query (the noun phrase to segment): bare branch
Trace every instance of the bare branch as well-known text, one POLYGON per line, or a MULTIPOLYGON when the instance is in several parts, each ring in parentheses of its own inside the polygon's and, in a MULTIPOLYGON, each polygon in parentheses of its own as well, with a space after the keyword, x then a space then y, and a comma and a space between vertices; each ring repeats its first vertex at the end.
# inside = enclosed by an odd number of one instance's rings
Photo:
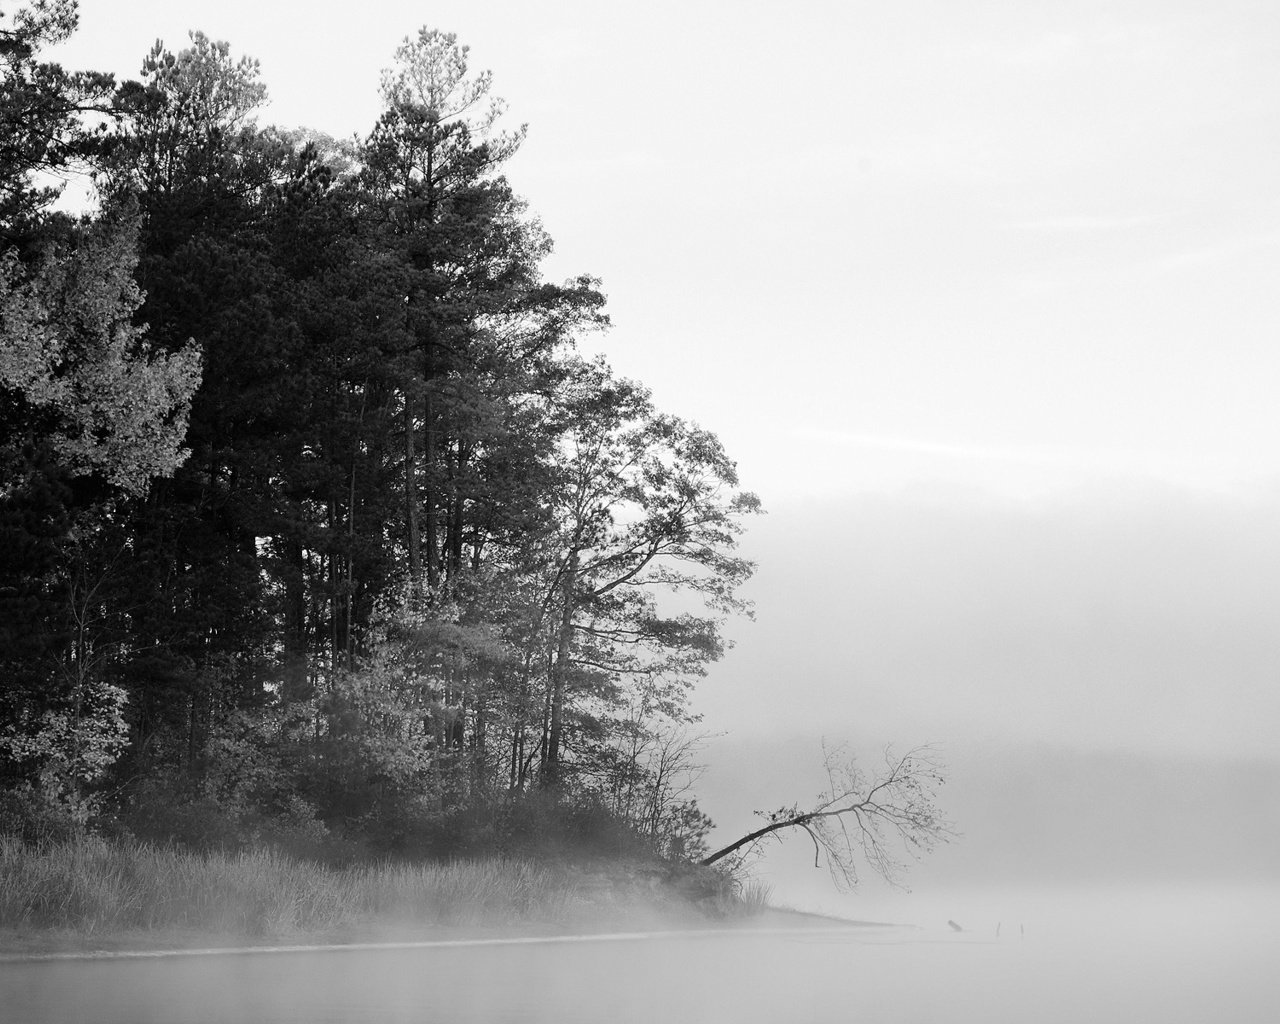
POLYGON ((883 768, 868 781, 840 746, 830 750, 823 744, 828 786, 810 809, 802 811, 796 805, 764 815, 769 823, 701 860, 704 866, 755 846, 762 839, 799 827, 814 841, 816 867, 824 854, 836 885, 851 888, 858 884, 858 863, 863 860, 892 885, 901 886, 901 876, 906 866, 894 848, 899 845, 915 861, 937 846, 958 837, 951 823, 944 818, 936 801, 936 789, 944 783, 944 769, 930 747, 916 747, 899 758, 886 748, 883 768))

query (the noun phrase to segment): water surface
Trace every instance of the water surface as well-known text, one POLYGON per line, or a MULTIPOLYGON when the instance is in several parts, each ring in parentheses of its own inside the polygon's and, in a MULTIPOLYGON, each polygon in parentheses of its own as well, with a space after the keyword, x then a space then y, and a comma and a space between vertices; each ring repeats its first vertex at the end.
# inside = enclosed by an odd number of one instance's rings
POLYGON ((985 921, 960 934, 942 927, 849 928, 690 935, 593 941, 105 961, 55 961, 0 965, 0 1018, 7 1022, 132 1024, 218 1022, 317 1024, 324 1022, 558 1022, 770 1022, 788 1021, 983 1022, 1125 1022, 1270 1024, 1280 1003, 1275 890, 1144 901, 1105 891, 1063 902, 1056 917, 1041 906, 1031 922, 985 921))

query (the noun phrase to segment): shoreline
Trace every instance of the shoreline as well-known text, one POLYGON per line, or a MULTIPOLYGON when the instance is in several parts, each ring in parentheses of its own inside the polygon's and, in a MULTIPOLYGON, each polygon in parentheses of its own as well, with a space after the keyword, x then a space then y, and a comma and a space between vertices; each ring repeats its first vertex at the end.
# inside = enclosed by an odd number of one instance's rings
MULTIPOLYGON (((18 951, 6 949, 7 943, 0 937, 0 965, 48 962, 159 959, 187 957, 278 955, 571 943, 650 941, 671 938, 711 937, 734 934, 785 935, 868 928, 896 928, 904 926, 886 922, 859 921, 770 906, 752 918, 719 922, 667 921, 660 927, 619 930, 620 922, 601 922, 597 930, 586 926, 558 931, 527 924, 512 927, 397 929, 403 933, 416 932, 418 937, 381 938, 370 936, 352 941, 325 941, 326 936, 313 936, 319 941, 244 943, 242 937, 189 934, 156 943, 154 935, 150 945, 134 946, 128 940, 144 938, 140 933, 122 933, 93 948, 67 948, 64 943, 38 944, 41 948, 18 951)), ((44 939, 56 938, 46 933, 44 939)))
POLYGON ((896 922, 870 921, 808 911, 798 910, 794 908, 767 906, 760 916, 781 915, 787 918, 801 919, 811 921, 816 926, 820 923, 832 926, 851 927, 887 928, 916 927, 912 925, 908 925, 896 922))
POLYGON ((656 913, 605 915, 596 920, 564 923, 526 921, 507 925, 370 925, 326 932, 302 933, 254 942, 242 934, 173 929, 126 931, 98 936, 65 929, 34 929, 25 933, 13 928, 0 931, 0 964, 64 961, 305 953, 605 941, 642 941, 656 938, 744 933, 781 934, 847 930, 853 928, 910 928, 893 922, 863 921, 769 905, 756 915, 719 919, 690 915, 675 916, 656 913))
POLYGON ((612 935, 630 936, 734 930, 844 928, 880 925, 767 905, 761 893, 697 865, 624 859, 565 864, 495 858, 471 861, 371 864, 339 869, 259 850, 232 856, 93 840, 34 849, 7 843, 0 852, 0 962, 60 959, 402 947, 439 944, 557 941, 612 935))

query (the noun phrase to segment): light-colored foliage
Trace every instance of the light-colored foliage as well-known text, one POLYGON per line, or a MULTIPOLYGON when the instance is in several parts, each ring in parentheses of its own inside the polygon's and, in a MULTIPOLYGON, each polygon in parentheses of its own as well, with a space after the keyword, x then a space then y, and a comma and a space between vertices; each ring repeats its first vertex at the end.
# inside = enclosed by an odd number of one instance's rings
POLYGON ((492 73, 487 69, 468 79, 469 47, 458 44, 456 34, 423 27, 416 37, 406 37, 395 53, 395 67, 383 71, 381 87, 383 99, 390 106, 400 105, 419 109, 430 123, 450 122, 488 99, 487 105, 476 121, 476 127, 483 131, 491 127, 505 109, 505 102, 491 95, 492 73))
POLYGON ((142 64, 144 92, 137 96, 123 90, 128 161, 112 167, 99 183, 110 194, 136 190, 142 195, 162 195, 196 181, 212 185, 256 143, 255 112, 267 99, 267 89, 261 80, 258 62, 250 57, 233 58, 228 42, 211 40, 201 32, 190 32, 191 45, 175 54, 158 40, 142 64))
POLYGON ((86 783, 97 781, 115 761, 127 740, 127 726, 123 716, 128 697, 121 687, 94 680, 85 686, 75 710, 64 707, 47 709, 32 721, 9 721, 0 730, 0 751, 18 763, 37 762, 42 765, 41 772, 68 783, 75 781, 86 783))
POLYGON ((492 94, 492 72, 469 73, 469 47, 459 44, 455 34, 424 27, 413 37, 406 37, 395 53, 394 65, 382 73, 381 92, 387 110, 382 124, 370 139, 371 150, 395 151, 393 177, 433 195, 495 169, 517 151, 526 134, 525 126, 507 132, 495 129, 506 108, 505 102, 492 94))
POLYGON ((151 351, 144 329, 131 321, 143 298, 132 276, 136 263, 135 230, 128 225, 100 223, 88 229, 76 250, 47 252, 32 270, 25 267, 13 250, 0 256, 0 385, 17 393, 31 408, 54 424, 47 436, 32 439, 49 443, 60 463, 74 475, 95 473, 130 494, 143 494, 152 478, 170 474, 188 454, 182 447, 192 395, 200 379, 201 355, 192 343, 172 355, 151 351))
POLYGON ((123 715, 128 696, 121 687, 95 680, 84 687, 76 703, 47 709, 37 715, 20 714, 0 727, 0 753, 15 765, 29 771, 28 779, 12 788, 12 798, 23 807, 29 826, 60 832, 84 830, 98 810, 98 797, 84 788, 100 780, 120 755, 128 740, 128 728, 123 715))
POLYGON ((724 652, 720 624, 728 613, 750 613, 750 605, 736 594, 755 568, 751 562, 732 555, 745 517, 761 511, 757 496, 739 489, 736 468, 714 434, 679 418, 657 412, 647 388, 615 376, 604 361, 570 360, 556 415, 563 418, 558 447, 551 457, 549 498, 553 528, 544 542, 552 559, 545 569, 547 595, 543 604, 559 621, 551 680, 550 729, 544 768, 558 775, 562 724, 572 700, 573 677, 594 676, 597 690, 610 687, 665 688, 667 697, 662 711, 673 720, 683 717, 684 691, 724 652), (687 597, 704 614, 661 614, 659 598, 687 597))

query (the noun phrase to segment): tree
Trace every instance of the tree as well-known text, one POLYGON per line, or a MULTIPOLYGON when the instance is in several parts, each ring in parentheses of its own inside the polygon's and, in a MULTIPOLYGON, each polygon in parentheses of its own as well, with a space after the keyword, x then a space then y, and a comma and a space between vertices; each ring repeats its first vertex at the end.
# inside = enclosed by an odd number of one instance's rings
POLYGON ((32 55, 74 27, 75 0, 36 0, 0 29, 0 60, 11 75, 0 89, 0 212, 18 249, 0 256, 0 671, 0 774, 5 784, 50 770, 76 789, 113 788, 123 803, 178 788, 238 807, 306 798, 326 822, 353 834, 375 819, 384 838, 506 813, 508 802, 613 809, 655 847, 695 849, 708 823, 684 793, 686 698, 693 680, 723 652, 722 620, 749 607, 736 593, 753 568, 733 551, 744 518, 759 510, 714 434, 655 409, 647 390, 573 354, 576 336, 607 324, 598 282, 586 275, 555 285, 540 276, 551 242, 501 172, 524 133, 499 129, 503 106, 453 35, 425 29, 403 43, 381 85, 385 108, 365 143, 344 148, 314 132, 259 128, 254 117, 266 94, 256 63, 197 32, 179 53, 158 44, 102 111, 109 78, 69 76, 32 55), (77 164, 93 167, 101 210, 80 222, 45 211, 44 175, 77 164))
MULTIPOLYGON (((104 621, 110 614, 107 592, 113 582, 110 565, 102 566, 103 533, 109 533, 109 510, 79 511, 69 540, 63 537, 48 602, 51 613, 45 623, 28 619, 22 624, 45 642, 33 648, 30 639, 20 641, 0 704, 0 774, 19 777, 18 791, 25 796, 31 822, 75 829, 84 826, 95 809, 95 799, 84 788, 101 780, 122 752, 129 735, 123 711, 128 697, 124 688, 111 680, 110 665, 118 653, 110 625, 104 621)), ((10 655, 0 656, 0 670, 10 668, 10 655)), ((3 600, 0 606, 6 612, 18 602, 3 600)))
POLYGON ((105 120, 93 125, 93 116, 107 113, 112 76, 95 72, 66 72, 59 65, 36 60, 38 50, 65 40, 75 29, 78 19, 76 0, 36 0, 11 14, 0 12, 0 247, 24 242, 43 211, 62 189, 57 179, 68 170, 80 168, 98 154, 105 120))
POLYGON ((255 124, 254 113, 268 98, 256 61, 246 57, 233 60, 228 42, 211 40, 201 32, 190 32, 191 45, 175 54, 158 40, 142 63, 142 82, 126 81, 116 90, 113 107, 119 126, 108 142, 105 172, 99 175, 99 186, 107 196, 133 195, 143 208, 145 257, 140 274, 143 286, 151 291, 151 262, 172 259, 176 251, 191 235, 226 226, 229 220, 242 224, 260 188, 270 180, 272 153, 255 124))
POLYGON ((855 887, 859 880, 859 862, 864 862, 890 883, 898 885, 905 866, 895 848, 900 847, 914 860, 956 835, 936 804, 936 788, 944 783, 943 769, 928 747, 920 747, 898 757, 887 748, 882 769, 868 777, 842 749, 824 750, 828 785, 810 808, 802 811, 797 803, 771 812, 756 812, 769 823, 700 860, 701 865, 711 865, 742 851, 749 851, 761 841, 792 829, 804 831, 814 843, 815 867, 824 855, 836 885, 855 887))
POLYGON ((564 431, 556 457, 556 480, 548 497, 554 516, 542 609, 554 621, 541 758, 543 785, 559 785, 566 722, 574 682, 587 691, 626 677, 652 679, 667 677, 689 680, 724 653, 719 630, 722 615, 751 610, 736 591, 752 574, 755 565, 732 554, 745 517, 761 511, 757 496, 739 489, 736 468, 713 433, 655 410, 648 391, 633 382, 615 379, 603 361, 575 363, 563 399, 564 431), (692 595, 707 615, 661 613, 657 594, 692 595))
POLYGON ((122 508, 145 494, 155 479, 170 475, 186 456, 183 442, 191 400, 201 374, 200 352, 186 340, 161 348, 136 316, 144 298, 133 278, 138 259, 136 219, 127 203, 81 223, 47 210, 65 173, 97 168, 109 122, 110 75, 65 70, 37 59, 39 49, 68 37, 78 21, 75 0, 38 0, 0 18, 0 187, 0 586, 0 776, 33 795, 32 813, 50 812, 82 825, 88 806, 81 787, 100 780, 125 743, 124 691, 111 676, 120 655, 118 610, 111 601, 124 546, 118 530, 122 508))
POLYGON ((145 330, 131 320, 142 299, 132 278, 135 230, 131 223, 102 220, 79 231, 73 249, 50 248, 28 269, 12 250, 0 257, 0 464, 0 542, 4 547, 0 610, 4 625, 0 669, 7 683, 0 702, 7 723, 0 737, 0 751, 14 774, 36 780, 42 805, 67 809, 78 824, 87 813, 80 787, 99 779, 123 747, 125 691, 108 678, 120 648, 107 639, 107 597, 123 543, 114 533, 120 502, 142 497, 155 478, 171 475, 187 454, 182 445, 192 396, 201 375, 200 353, 191 343, 172 353, 153 352, 145 330))
POLYGON ((524 129, 509 134, 495 129, 505 104, 491 94, 492 74, 469 75, 468 47, 457 44, 456 35, 425 28, 397 48, 394 67, 384 72, 381 89, 386 108, 364 147, 362 181, 369 197, 369 211, 387 247, 397 252, 407 274, 402 314, 405 337, 403 399, 405 547, 409 576, 434 588, 443 567, 459 568, 462 500, 456 491, 467 474, 471 448, 455 413, 467 405, 456 384, 472 375, 476 351, 484 320, 525 307, 538 282, 537 264, 550 245, 498 171, 523 140, 524 129))
POLYGON ((132 223, 105 221, 89 226, 71 252, 47 251, 31 271, 24 267, 13 250, 0 256, 0 384, 9 399, 23 410, 8 432, 7 449, 20 437, 28 445, 47 446, 58 463, 71 477, 97 474, 112 487, 136 496, 144 493, 153 477, 170 475, 188 454, 182 449, 191 399, 200 378, 200 352, 190 342, 173 353, 153 352, 145 330, 131 322, 143 299, 131 275, 136 263, 136 229, 132 223))
POLYGON ((0 542, 4 547, 0 610, 4 626, 0 668, 7 684, 0 700, 6 723, 0 738, 5 770, 37 785, 36 806, 69 813, 73 823, 82 825, 88 812, 81 786, 99 780, 123 747, 125 691, 108 678, 119 650, 105 635, 107 595, 122 543, 114 534, 120 503, 143 496, 155 478, 170 475, 188 454, 182 447, 192 395, 200 379, 200 352, 190 343, 171 353, 153 351, 145 329, 132 323, 141 298, 133 278, 136 233, 132 222, 104 219, 73 232, 71 247, 51 245, 28 268, 12 250, 0 257, 0 463, 0 542))
MULTIPOLYGON (((218 465, 207 481, 182 466, 190 449, 201 449, 200 470, 207 469, 210 382, 235 393, 235 355, 207 340, 226 324, 227 293, 261 266, 252 246, 228 243, 258 202, 279 145, 259 145, 248 118, 263 93, 252 62, 232 62, 226 47, 196 35, 192 49, 175 56, 157 47, 144 66, 145 84, 127 83, 106 109, 110 77, 70 73, 33 59, 37 46, 61 39, 76 26, 73 0, 40 0, 18 14, 0 40, 7 76, 0 90, 0 180, 4 236, 22 244, 0 256, 0 538, 4 546, 0 640, 0 674, 7 684, 0 697, 11 730, 0 772, 20 777, 62 762, 75 785, 99 778, 76 766, 95 750, 118 752, 123 704, 135 753, 156 751, 154 723, 183 711, 192 723, 239 662, 254 662, 254 639, 244 627, 230 638, 226 620, 251 619, 258 577, 254 534, 224 530, 227 502, 203 519, 183 515, 183 505, 219 505, 218 465), (43 210, 55 191, 38 187, 70 166, 94 169, 104 210, 79 222, 43 210), (226 570, 249 563, 240 577, 226 570), (229 532, 238 549, 219 541, 229 532)), ((244 330, 270 334, 270 321, 248 322, 245 288, 235 298, 244 330)), ((272 292, 270 276, 252 281, 258 296, 272 292)), ((270 377, 258 362, 251 381, 270 377)))
POLYGON ((685 723, 662 714, 660 697, 642 691, 610 745, 602 748, 593 784, 599 788, 608 808, 620 820, 628 823, 666 857, 688 860, 706 855, 706 836, 713 822, 699 809, 692 789, 706 769, 697 759, 706 735, 691 733, 685 723))

